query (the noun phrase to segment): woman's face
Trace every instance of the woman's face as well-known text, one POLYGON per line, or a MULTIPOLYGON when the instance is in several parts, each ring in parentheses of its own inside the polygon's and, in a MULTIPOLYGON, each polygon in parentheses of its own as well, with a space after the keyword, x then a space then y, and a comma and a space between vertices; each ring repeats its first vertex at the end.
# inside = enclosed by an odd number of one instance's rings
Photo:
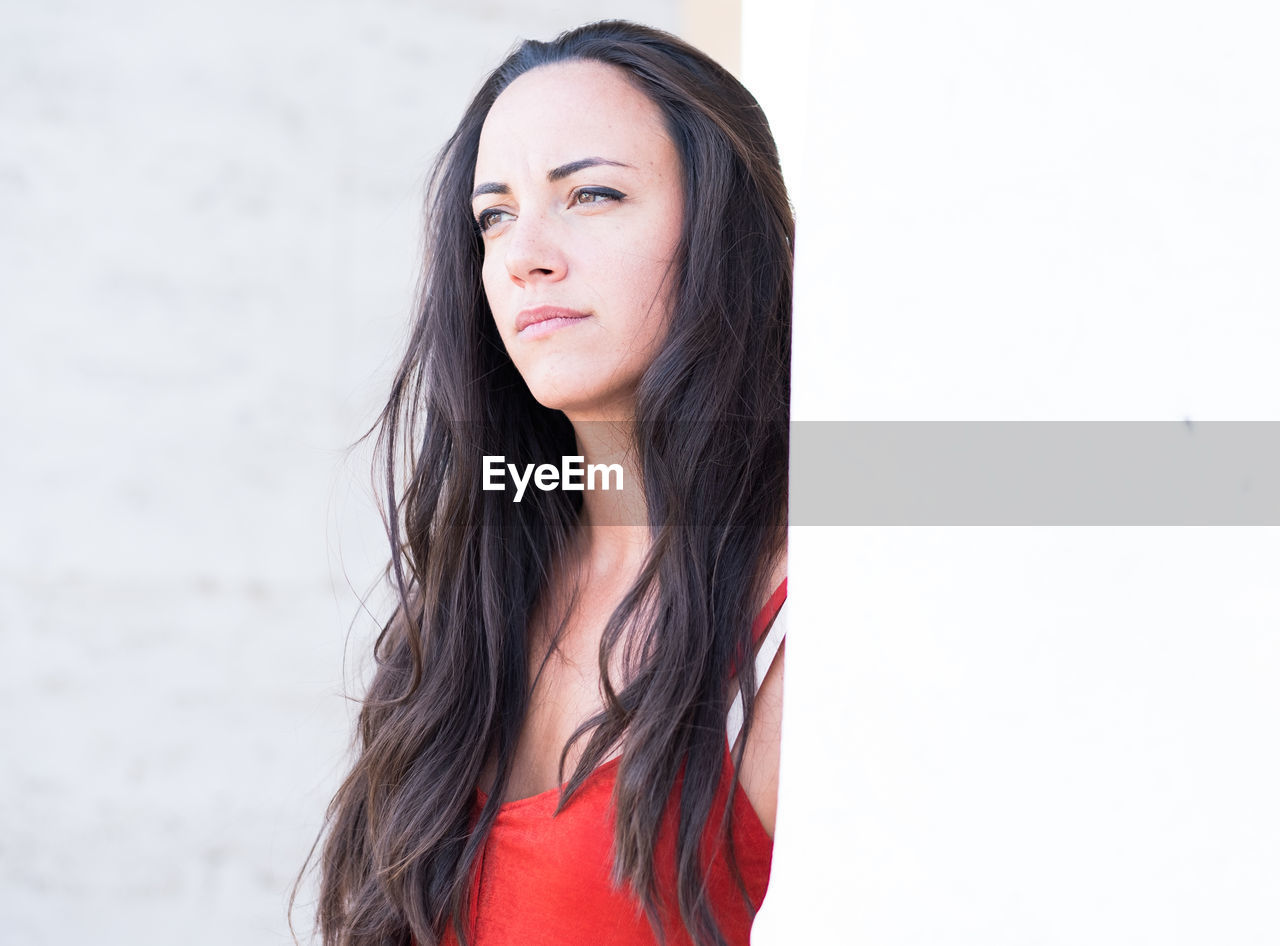
POLYGON ((633 415, 635 386, 664 341, 670 320, 676 252, 682 229, 683 193, 681 162, 657 107, 616 68, 591 60, 542 66, 519 77, 497 98, 483 126, 477 158, 472 206, 484 240, 483 286, 508 354, 538 401, 575 419, 626 419, 633 415))

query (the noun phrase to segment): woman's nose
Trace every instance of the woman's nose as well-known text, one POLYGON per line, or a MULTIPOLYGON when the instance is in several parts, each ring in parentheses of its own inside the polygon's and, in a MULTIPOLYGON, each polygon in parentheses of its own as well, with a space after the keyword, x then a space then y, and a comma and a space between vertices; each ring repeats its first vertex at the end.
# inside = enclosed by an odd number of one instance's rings
POLYGON ((531 213, 516 218, 511 224, 507 234, 505 263, 512 280, 520 285, 536 282, 553 282, 563 278, 567 270, 567 263, 561 241, 556 232, 556 221, 546 216, 531 213))

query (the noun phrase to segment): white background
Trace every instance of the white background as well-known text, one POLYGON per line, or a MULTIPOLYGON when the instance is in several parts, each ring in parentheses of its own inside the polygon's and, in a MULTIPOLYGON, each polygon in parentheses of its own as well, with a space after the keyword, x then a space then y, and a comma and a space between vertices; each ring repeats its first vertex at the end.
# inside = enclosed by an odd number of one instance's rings
MULTIPOLYGON (((1280 22, 1268 3, 887 4, 748 0, 744 7, 744 75, 778 129, 799 218, 793 416, 799 420, 1280 420, 1280 229, 1280 62, 1274 55, 1280 22)), ((752 941, 877 944, 1280 943, 1280 686, 1280 535, 1276 529, 809 528, 791 530, 791 617, 781 801, 772 887, 752 941)))

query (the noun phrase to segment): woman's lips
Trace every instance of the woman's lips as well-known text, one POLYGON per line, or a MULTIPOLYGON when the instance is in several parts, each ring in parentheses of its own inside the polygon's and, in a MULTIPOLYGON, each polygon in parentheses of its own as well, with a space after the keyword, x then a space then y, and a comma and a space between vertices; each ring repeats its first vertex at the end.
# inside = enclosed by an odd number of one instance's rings
POLYGON ((515 325, 517 337, 526 338, 536 337, 550 333, 563 326, 587 318, 590 314, 566 308, 551 306, 542 306, 522 310, 517 316, 515 325))

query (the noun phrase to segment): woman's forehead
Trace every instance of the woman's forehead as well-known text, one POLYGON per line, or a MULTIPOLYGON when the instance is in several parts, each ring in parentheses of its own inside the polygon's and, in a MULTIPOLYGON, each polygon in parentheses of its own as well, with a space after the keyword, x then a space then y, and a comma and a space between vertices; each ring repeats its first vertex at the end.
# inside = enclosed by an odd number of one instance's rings
POLYGON ((518 77, 498 96, 485 121, 479 141, 475 178, 478 183, 524 172, 541 175, 571 162, 594 156, 638 168, 667 163, 676 155, 659 108, 616 67, 594 61, 573 61, 538 67, 518 77))

